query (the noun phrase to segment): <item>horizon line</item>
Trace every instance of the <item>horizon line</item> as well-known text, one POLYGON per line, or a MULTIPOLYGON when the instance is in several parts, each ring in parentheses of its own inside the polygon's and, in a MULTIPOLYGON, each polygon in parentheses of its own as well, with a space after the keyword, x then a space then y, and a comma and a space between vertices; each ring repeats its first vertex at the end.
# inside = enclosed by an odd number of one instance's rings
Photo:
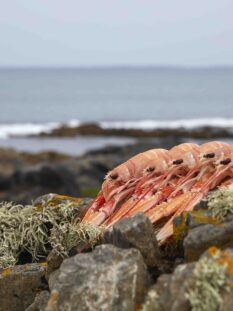
POLYGON ((3 69, 90 69, 88 70, 95 69, 180 69, 184 70, 195 69, 233 69, 233 64, 228 64, 220 65, 216 64, 204 65, 173 65, 169 64, 165 65, 147 64, 103 64, 99 65, 95 64, 97 65, 0 65, 0 70, 3 69))

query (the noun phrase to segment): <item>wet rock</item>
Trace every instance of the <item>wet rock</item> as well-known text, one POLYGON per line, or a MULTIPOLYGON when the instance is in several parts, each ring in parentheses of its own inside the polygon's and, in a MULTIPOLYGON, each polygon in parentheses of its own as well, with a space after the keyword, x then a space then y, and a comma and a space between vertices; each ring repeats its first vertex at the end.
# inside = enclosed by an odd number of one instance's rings
POLYGON ((133 217, 125 218, 119 221, 114 225, 112 229, 105 232, 104 238, 104 242, 113 244, 118 247, 124 248, 128 248, 133 247, 139 250, 144 258, 145 262, 149 267, 153 267, 157 266, 160 262, 160 255, 159 250, 153 228, 152 224, 149 219, 143 213, 139 213, 133 217))
POLYGON ((135 249, 130 249, 124 250, 111 245, 102 245, 95 248, 93 253, 79 254, 64 261, 61 266, 52 282, 50 282, 51 295, 47 306, 46 311, 61 311, 65 310, 74 311, 84 310, 129 311, 134 310, 141 303, 146 289, 149 285, 150 281, 148 273, 142 257, 139 251, 135 249))
POLYGON ((34 301, 25 311, 44 311, 48 301, 50 294, 48 291, 44 290, 37 294, 34 301))
POLYGON ((208 224, 192 229, 184 240, 184 249, 185 257, 187 261, 194 261, 198 259, 204 251, 208 249, 209 247, 214 246, 218 247, 222 249, 233 246, 233 221, 217 225, 212 224, 208 224))
POLYGON ((16 266, 13 268, 7 268, 3 270, 0 274, 0 311, 24 311, 28 306, 32 304, 38 291, 47 288, 47 285, 44 279, 46 271, 46 265, 42 264, 27 264, 22 266, 16 266))

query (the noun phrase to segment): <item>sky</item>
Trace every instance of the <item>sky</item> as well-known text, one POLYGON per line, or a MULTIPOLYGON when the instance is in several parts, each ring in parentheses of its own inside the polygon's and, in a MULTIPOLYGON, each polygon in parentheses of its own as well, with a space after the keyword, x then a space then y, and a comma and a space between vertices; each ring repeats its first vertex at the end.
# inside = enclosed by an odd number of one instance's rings
POLYGON ((0 66, 123 66, 128 65, 181 66, 233 66, 233 0, 227 0, 106 0, 0 0, 1 5, 0 16, 0 66))

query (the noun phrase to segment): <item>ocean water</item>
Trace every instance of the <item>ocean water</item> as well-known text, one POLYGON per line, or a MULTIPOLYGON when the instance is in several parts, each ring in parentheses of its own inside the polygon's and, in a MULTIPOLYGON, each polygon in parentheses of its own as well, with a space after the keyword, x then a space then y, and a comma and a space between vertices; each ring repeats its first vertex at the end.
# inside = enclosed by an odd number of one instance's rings
POLYGON ((181 126, 189 128, 205 125, 227 127, 233 128, 233 68, 182 69, 178 68, 118 68, 58 69, 54 68, 40 69, 2 69, 0 71, 0 142, 7 139, 11 136, 35 134, 45 130, 49 131, 63 123, 74 126, 84 122, 97 122, 104 127, 139 127, 147 129, 158 127, 176 128, 181 126))

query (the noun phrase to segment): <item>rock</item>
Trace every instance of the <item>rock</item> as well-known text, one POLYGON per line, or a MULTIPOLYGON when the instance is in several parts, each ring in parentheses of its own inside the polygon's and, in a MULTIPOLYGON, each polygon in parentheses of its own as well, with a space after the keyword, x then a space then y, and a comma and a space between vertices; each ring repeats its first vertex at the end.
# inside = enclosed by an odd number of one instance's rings
POLYGON ((165 310, 171 311, 207 310, 210 311, 215 310, 228 311, 232 310, 232 298, 233 288, 228 284, 232 284, 233 278, 233 271, 232 266, 233 258, 233 254, 232 250, 221 251, 216 248, 209 248, 200 258, 197 262, 179 265, 171 275, 162 275, 158 278, 157 283, 150 288, 146 296, 146 298, 142 306, 142 311, 161 311, 165 310))
POLYGON ((8 196, 5 197, 4 200, 13 200, 23 204, 30 204, 32 200, 46 193, 53 192, 64 193, 68 195, 74 196, 78 196, 80 193, 77 185, 75 179, 75 175, 69 170, 62 165, 39 165, 18 170, 10 177, 11 181, 10 189, 9 187, 8 192, 8 196))
POLYGON ((50 295, 48 291, 44 290, 37 294, 34 301, 25 311, 44 311, 48 301, 50 295))
POLYGON ((20 266, 16 266, 12 268, 7 268, 3 270, 0 274, 0 311, 24 311, 29 305, 33 303, 35 297, 39 290, 47 288, 47 285, 44 279, 46 271, 47 266, 43 264, 28 264, 20 266))
POLYGON ((171 275, 167 274, 162 274, 157 280, 156 284, 150 287, 143 304, 142 307, 142 311, 156 311, 169 310, 170 306, 169 293, 169 285, 171 277, 171 275))
POLYGON ((208 249, 209 247, 214 246, 218 247, 222 249, 233 246, 233 221, 217 225, 209 224, 204 225, 190 230, 187 236, 184 240, 184 249, 185 257, 187 261, 194 261, 198 259, 204 251, 208 249))
POLYGON ((150 279, 142 257, 139 251, 135 249, 130 249, 124 250, 111 245, 102 245, 95 248, 93 253, 79 254, 64 261, 50 284, 51 295, 47 305, 46 311, 63 311, 67 310, 72 311, 87 310, 118 311, 133 311, 142 301, 145 291, 150 283, 150 279))
POLYGON ((104 235, 104 243, 110 243, 121 248, 128 248, 133 247, 139 250, 143 257, 145 262, 149 267, 153 267, 157 266, 160 262, 160 255, 158 246, 154 232, 152 224, 149 219, 143 213, 139 213, 133 217, 126 218, 122 219, 115 224, 111 230, 107 230, 104 235))
POLYGON ((56 270, 59 268, 62 263, 64 259, 63 257, 54 250, 52 250, 49 254, 47 258, 47 262, 48 266, 46 273, 46 279, 48 280, 50 275, 56 270))
POLYGON ((160 276, 157 281, 155 285, 152 286, 148 292, 145 300, 142 306, 142 311, 162 311, 166 310, 183 311, 190 311, 190 306, 187 300, 185 299, 183 289, 184 291, 184 281, 193 275, 192 274, 194 268, 194 264, 185 264, 183 265, 179 265, 172 274, 165 274, 160 276))
POLYGON ((181 127, 176 129, 164 129, 160 128, 156 129, 149 129, 131 128, 127 129, 123 128, 102 128, 99 124, 95 123, 84 123, 75 127, 67 125, 63 125, 49 132, 43 132, 38 135, 44 137, 73 137, 78 135, 93 136, 120 136, 141 138, 152 137, 159 137, 163 138, 170 137, 182 138, 186 137, 191 138, 207 138, 228 137, 232 137, 232 133, 229 129, 215 128, 205 126, 193 129, 186 129, 181 127))

